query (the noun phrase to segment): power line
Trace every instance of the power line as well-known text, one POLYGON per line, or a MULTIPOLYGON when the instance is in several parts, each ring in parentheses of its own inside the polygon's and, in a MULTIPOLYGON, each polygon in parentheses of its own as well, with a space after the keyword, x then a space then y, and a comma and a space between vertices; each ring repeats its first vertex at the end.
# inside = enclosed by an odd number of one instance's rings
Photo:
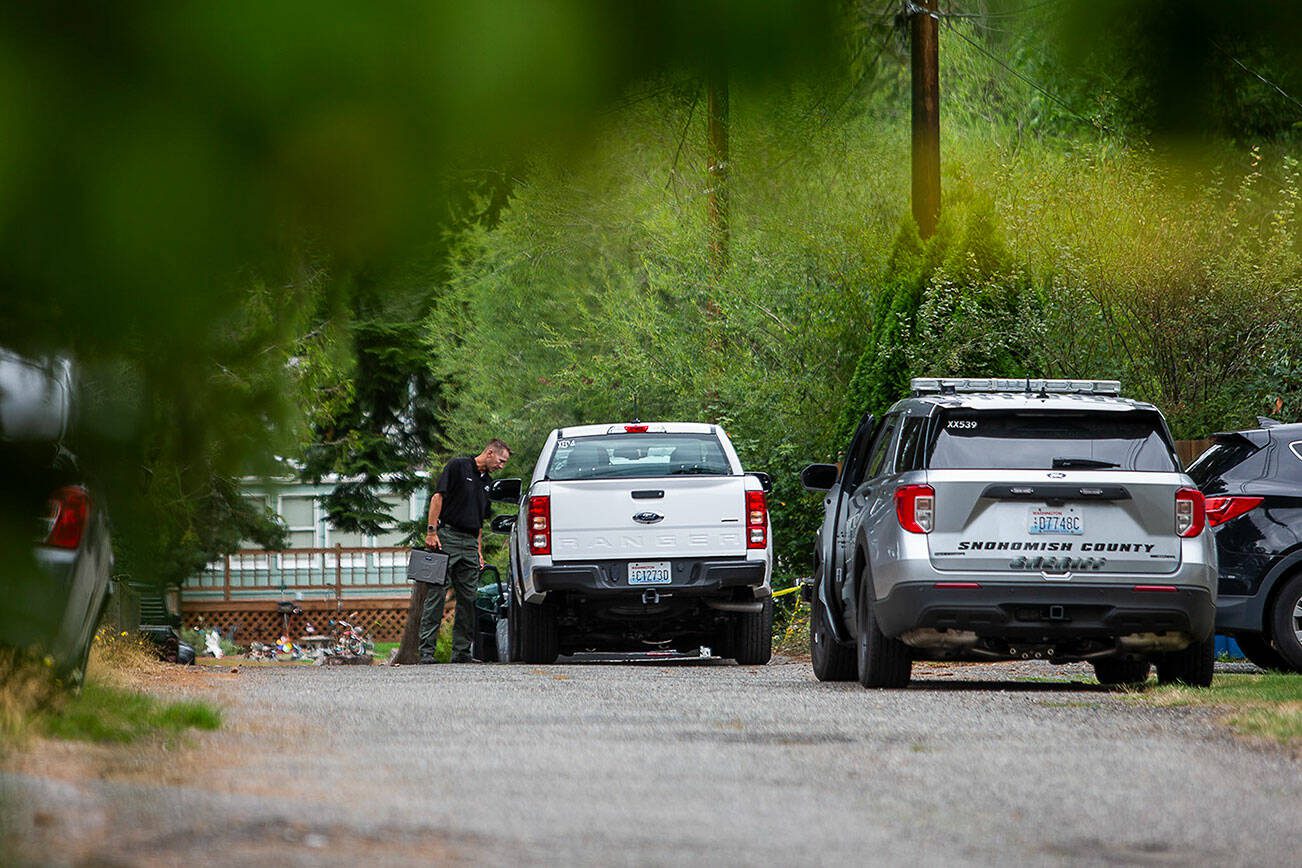
POLYGON ((1113 131, 1100 121, 1086 117, 1073 109, 1067 102, 1005 62, 976 41, 966 35, 951 24, 950 31, 969 44, 981 53, 996 63, 1006 71, 1063 108, 1072 116, 1090 125, 1107 132, 1113 131))
POLYGON ((1253 76, 1274 90, 1298 108, 1302 109, 1302 102, 1285 91, 1277 84, 1256 71, 1250 68, 1219 45, 1213 41, 1211 45, 1218 51, 1246 72, 1253 76))
POLYGON ((696 106, 699 101, 701 90, 701 86, 698 82, 698 86, 695 93, 679 140, 666 184, 666 189, 669 188, 676 173, 676 169, 684 144, 687 134, 689 130, 696 106))

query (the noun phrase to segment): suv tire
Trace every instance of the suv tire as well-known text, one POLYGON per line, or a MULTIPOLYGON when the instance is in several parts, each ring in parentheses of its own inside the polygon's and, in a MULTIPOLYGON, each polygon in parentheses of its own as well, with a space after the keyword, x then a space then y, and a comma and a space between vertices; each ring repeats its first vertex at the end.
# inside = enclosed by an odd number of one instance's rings
POLYGON ((760 613, 746 613, 738 615, 733 626, 733 634, 731 638, 735 661, 741 665, 764 665, 771 659, 772 649, 773 600, 771 596, 764 599, 760 613))
POLYGON ((875 616, 871 590, 865 578, 860 578, 860 599, 857 613, 858 633, 856 644, 857 673, 860 684, 866 688, 906 688, 911 678, 911 656, 909 647, 899 640, 886 637, 881 631, 875 616))
POLYGON ((1113 658, 1093 661, 1095 676, 1101 685, 1115 686, 1123 685, 1136 687, 1144 684, 1148 679, 1151 667, 1149 660, 1119 659, 1113 658))
POLYGON ((521 660, 526 663, 535 664, 549 664, 555 662, 559 654, 559 639, 555 611, 549 603, 533 604, 522 601, 516 610, 519 617, 518 640, 521 660))
POLYGON ((1214 676, 1215 648, 1215 636, 1213 635, 1200 642, 1191 643, 1185 650, 1165 653, 1158 658, 1157 670, 1159 684, 1180 684, 1195 687, 1210 687, 1214 676))
POLYGON ((1265 634, 1254 633, 1252 634, 1241 634, 1234 637, 1239 647, 1250 662, 1262 669, 1274 672, 1287 672, 1293 670, 1273 646, 1265 634))
POLYGON ((844 646, 836 640, 826 616, 826 607, 819 599, 816 591, 810 605, 810 653, 813 670, 817 680, 824 682, 846 682, 855 680, 858 674, 855 648, 844 646))
POLYGON ((1284 662, 1295 671, 1302 672, 1302 572, 1294 575, 1285 583, 1276 596, 1270 611, 1270 624, 1274 647, 1284 662))

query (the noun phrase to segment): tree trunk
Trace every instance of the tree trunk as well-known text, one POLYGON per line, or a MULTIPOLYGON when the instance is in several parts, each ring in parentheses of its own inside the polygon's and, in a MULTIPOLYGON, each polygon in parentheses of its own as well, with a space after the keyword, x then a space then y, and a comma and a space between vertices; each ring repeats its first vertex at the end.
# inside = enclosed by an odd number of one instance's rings
POLYGON ((426 597, 432 586, 424 582, 412 582, 411 601, 401 641, 397 653, 392 662, 398 664, 414 664, 419 663, 420 623, 426 597))

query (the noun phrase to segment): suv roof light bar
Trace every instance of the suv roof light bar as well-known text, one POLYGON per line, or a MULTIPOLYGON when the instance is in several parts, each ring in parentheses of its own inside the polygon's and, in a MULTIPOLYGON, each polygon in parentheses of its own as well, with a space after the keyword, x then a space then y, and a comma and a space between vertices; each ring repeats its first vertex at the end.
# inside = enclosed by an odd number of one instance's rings
POLYGON ((912 378, 910 385, 914 395, 973 393, 1062 394, 1075 394, 1109 396, 1119 396, 1121 387, 1118 380, 1089 380, 1010 378, 912 378))

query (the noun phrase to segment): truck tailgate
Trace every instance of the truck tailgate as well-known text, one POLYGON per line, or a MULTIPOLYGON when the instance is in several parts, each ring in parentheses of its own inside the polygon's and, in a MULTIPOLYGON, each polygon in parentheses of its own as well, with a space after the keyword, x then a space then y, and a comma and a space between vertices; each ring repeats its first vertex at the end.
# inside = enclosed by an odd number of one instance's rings
POLYGON ((554 558, 558 561, 663 557, 737 556, 747 554, 744 532, 745 480, 743 476, 685 476, 643 479, 604 479, 549 482, 554 558))

